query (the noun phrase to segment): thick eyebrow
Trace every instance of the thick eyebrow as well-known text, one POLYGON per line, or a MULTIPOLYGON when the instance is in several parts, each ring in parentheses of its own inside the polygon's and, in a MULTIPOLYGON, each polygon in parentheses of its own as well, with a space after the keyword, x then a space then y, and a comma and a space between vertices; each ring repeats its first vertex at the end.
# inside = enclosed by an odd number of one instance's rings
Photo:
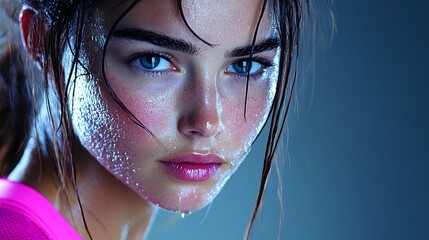
MULTIPOLYGON (((157 46, 170 49, 176 51, 178 51, 192 55, 196 55, 201 50, 193 44, 184 40, 180 39, 172 38, 172 37, 147 30, 135 28, 125 28, 113 31, 112 38, 119 38, 137 41, 142 41, 150 43, 157 46)), ((271 50, 277 48, 279 45, 279 38, 269 38, 254 45, 253 54, 271 50)), ((238 47, 228 52, 224 55, 227 57, 240 57, 250 55, 252 49, 252 45, 246 45, 248 46, 238 47)))
MULTIPOLYGON (((253 53, 254 54, 275 49, 279 46, 280 42, 278 38, 269 38, 259 43, 254 44, 253 53)), ((236 48, 231 51, 226 53, 225 56, 228 57, 240 57, 250 55, 252 49, 252 45, 246 45, 248 46, 238 47, 236 48)))
POLYGON ((124 29, 115 30, 112 35, 112 38, 119 38, 138 41, 142 41, 150 43, 157 46, 173 50, 182 52, 193 55, 197 54, 199 51, 198 47, 189 42, 180 39, 176 39, 165 35, 150 31, 141 29, 133 28, 128 28, 124 29))

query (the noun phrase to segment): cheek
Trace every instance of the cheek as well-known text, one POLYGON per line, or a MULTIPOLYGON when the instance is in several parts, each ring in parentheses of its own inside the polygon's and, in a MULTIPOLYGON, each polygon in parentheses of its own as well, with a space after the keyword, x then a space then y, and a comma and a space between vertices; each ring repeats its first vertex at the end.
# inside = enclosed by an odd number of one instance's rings
POLYGON ((75 88, 70 106, 72 118, 72 123, 75 133, 83 145, 92 155, 98 159, 112 159, 113 162, 127 155, 127 153, 118 149, 123 149, 118 145, 125 136, 125 132, 124 130, 125 122, 121 120, 118 112, 115 108, 110 108, 109 104, 101 95, 101 91, 95 80, 91 79, 77 78, 75 84, 75 88))
POLYGON ((105 168, 117 178, 127 185, 135 181, 133 174, 141 167, 133 161, 134 149, 129 147, 133 144, 136 143, 142 146, 152 146, 153 139, 145 130, 139 131, 139 126, 132 122, 120 107, 113 100, 105 89, 101 87, 105 83, 92 79, 76 78, 74 96, 70 106, 72 117, 72 124, 76 135, 84 148, 105 168), (135 137, 140 135, 140 138, 135 137))
POLYGON ((235 149, 234 153, 232 158, 242 162, 242 158, 238 157, 247 153, 250 149, 251 145, 261 130, 267 119, 272 103, 274 95, 274 91, 269 90, 274 88, 274 86, 269 87, 259 88, 254 90, 250 89, 247 99, 247 104, 244 100, 244 93, 242 98, 235 99, 234 101, 228 101, 224 105, 225 130, 228 134, 228 145, 231 149, 235 149), (246 105, 246 118, 244 117, 244 113, 245 103, 246 105))
POLYGON ((266 122, 275 96, 278 77, 278 67, 277 60, 271 69, 263 74, 261 78, 252 80, 249 81, 247 96, 246 95, 246 83, 244 82, 230 84, 225 88, 225 99, 223 104, 224 110, 224 118, 227 133, 230 133, 227 141, 231 143, 231 145, 237 149, 236 152, 242 152, 247 153, 266 122), (228 99, 227 96, 234 96, 228 99))
POLYGON ((168 128, 169 124, 167 115, 169 114, 168 107, 165 101, 159 100, 145 96, 135 95, 131 93, 125 94, 121 93, 127 93, 126 89, 125 91, 116 91, 120 99, 136 118, 136 120, 140 121, 143 126, 147 128, 148 131, 159 134, 159 130, 168 128))

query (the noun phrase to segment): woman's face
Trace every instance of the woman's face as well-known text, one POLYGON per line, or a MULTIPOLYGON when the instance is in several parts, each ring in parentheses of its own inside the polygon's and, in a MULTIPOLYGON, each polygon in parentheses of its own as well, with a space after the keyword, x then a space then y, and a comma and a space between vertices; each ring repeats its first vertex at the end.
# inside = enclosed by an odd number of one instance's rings
POLYGON ((104 83, 102 71, 102 50, 105 38, 115 19, 129 6, 129 2, 113 6, 102 6, 90 20, 83 51, 91 77, 77 76, 73 100, 70 105, 74 130, 81 143, 95 159, 119 180, 146 199, 166 209, 185 212, 196 210, 210 203, 243 160, 266 120, 273 100, 278 71, 278 39, 269 11, 264 12, 256 40, 255 54, 250 62, 249 58, 250 48, 263 1, 254 0, 200 1, 183 1, 183 13, 191 29, 200 37, 213 45, 212 47, 199 40, 186 26, 180 14, 176 0, 163 1, 145 0, 137 4, 119 23, 107 45, 105 64, 107 80, 122 103, 147 129, 138 126, 110 95, 104 83), (247 68, 250 72, 246 113, 244 118, 247 68))

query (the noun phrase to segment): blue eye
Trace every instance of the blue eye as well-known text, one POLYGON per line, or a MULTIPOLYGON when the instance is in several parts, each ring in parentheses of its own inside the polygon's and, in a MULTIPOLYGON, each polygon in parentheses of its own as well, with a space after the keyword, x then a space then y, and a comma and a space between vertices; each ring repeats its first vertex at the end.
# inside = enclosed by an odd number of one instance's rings
POLYGON ((268 67, 256 61, 254 61, 247 59, 243 59, 245 60, 239 60, 233 63, 227 68, 227 72, 234 73, 242 75, 247 75, 248 71, 250 75, 257 73, 266 67, 268 67))
POLYGON ((168 70, 172 68, 172 64, 169 61, 169 60, 156 54, 145 54, 140 56, 139 56, 137 60, 140 66, 146 70, 151 71, 163 71, 168 70))

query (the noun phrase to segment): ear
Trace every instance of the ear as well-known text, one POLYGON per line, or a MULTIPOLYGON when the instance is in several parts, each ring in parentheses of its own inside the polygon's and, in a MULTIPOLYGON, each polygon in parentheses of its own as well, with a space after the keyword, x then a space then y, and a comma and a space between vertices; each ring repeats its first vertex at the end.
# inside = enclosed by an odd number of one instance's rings
POLYGON ((20 21, 20 28, 23 45, 24 45, 27 51, 39 67, 41 67, 43 58, 41 53, 40 41, 39 34, 42 34, 42 31, 40 31, 39 27, 36 23, 35 18, 37 11, 31 8, 27 7, 23 7, 21 11, 19 19, 20 21))

